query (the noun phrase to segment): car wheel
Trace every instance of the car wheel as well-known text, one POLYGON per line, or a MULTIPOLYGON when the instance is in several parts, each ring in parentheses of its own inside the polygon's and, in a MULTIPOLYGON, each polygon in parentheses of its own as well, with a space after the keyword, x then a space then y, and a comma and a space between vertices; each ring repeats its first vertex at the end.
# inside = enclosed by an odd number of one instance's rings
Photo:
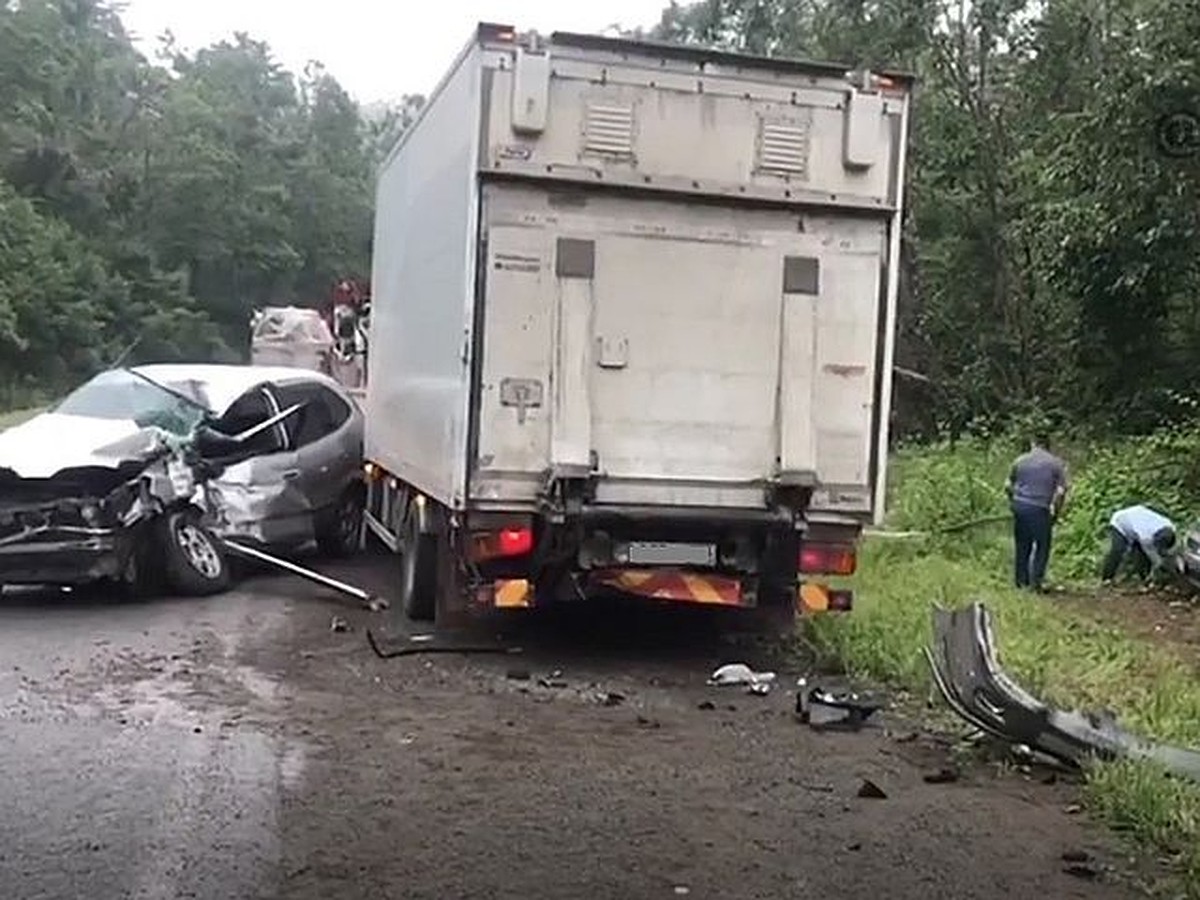
POLYGON ((318 527, 316 537, 318 548, 322 554, 340 559, 351 555, 359 548, 363 513, 363 505, 360 491, 352 487, 346 490, 335 508, 318 527))
POLYGON ((408 618, 415 621, 431 621, 435 618, 437 595, 437 542, 436 535, 421 532, 419 518, 416 509, 410 509, 404 527, 403 540, 400 547, 401 560, 400 607, 408 618))
POLYGON ((173 590, 188 596, 205 596, 219 593, 228 587, 231 579, 228 560, 217 538, 202 524, 200 514, 192 508, 170 512, 163 517, 160 524, 167 585, 173 590))

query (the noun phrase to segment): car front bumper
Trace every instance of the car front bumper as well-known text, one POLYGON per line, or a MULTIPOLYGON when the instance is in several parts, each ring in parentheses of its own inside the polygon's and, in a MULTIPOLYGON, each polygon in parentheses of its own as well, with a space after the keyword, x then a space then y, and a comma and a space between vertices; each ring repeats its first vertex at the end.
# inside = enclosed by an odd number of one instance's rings
POLYGON ((125 570, 127 559, 125 544, 118 531, 105 529, 48 529, 17 539, 13 537, 0 543, 0 585, 79 585, 107 578, 116 578, 125 570))

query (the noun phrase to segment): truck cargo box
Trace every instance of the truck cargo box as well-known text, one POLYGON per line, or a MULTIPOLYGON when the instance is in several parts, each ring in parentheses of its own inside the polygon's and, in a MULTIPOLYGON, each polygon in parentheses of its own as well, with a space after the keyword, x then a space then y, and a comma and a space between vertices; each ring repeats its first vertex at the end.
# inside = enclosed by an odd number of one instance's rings
POLYGON ((545 41, 496 26, 482 26, 381 169, 377 196, 366 440, 367 458, 450 510, 542 510, 560 482, 587 482, 586 502, 594 506, 767 512, 801 502, 806 516, 863 522, 882 513, 909 85, 904 76, 849 72, 842 66, 774 60, 560 33, 545 41))

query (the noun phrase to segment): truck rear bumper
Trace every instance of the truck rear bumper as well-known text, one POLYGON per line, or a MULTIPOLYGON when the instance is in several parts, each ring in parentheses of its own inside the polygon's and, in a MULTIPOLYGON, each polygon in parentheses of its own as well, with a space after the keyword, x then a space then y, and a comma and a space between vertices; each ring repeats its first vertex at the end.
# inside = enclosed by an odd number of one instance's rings
MULTIPOLYGON (((596 570, 577 581, 578 596, 583 599, 605 594, 621 594, 681 604, 732 608, 755 609, 758 604, 752 581, 731 576, 669 568, 635 569, 596 570)), ((527 609, 537 605, 535 588, 527 579, 500 579, 479 587, 475 600, 479 606, 498 609, 527 609)), ((794 609, 799 614, 849 611, 853 604, 853 592, 810 582, 797 587, 794 609)))

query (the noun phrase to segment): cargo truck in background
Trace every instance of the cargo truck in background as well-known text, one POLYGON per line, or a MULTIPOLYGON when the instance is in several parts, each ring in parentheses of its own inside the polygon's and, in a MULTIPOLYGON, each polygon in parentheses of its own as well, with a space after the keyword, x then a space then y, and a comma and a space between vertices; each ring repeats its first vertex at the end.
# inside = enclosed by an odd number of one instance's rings
POLYGON ((853 573, 861 530, 883 511, 910 78, 896 74, 579 34, 525 35, 503 26, 481 25, 381 169, 377 189, 365 435, 368 529, 399 556, 400 608, 413 619, 439 618, 475 605, 509 608, 578 601, 612 590, 666 600, 781 610, 850 608, 852 594, 817 582, 853 573))

